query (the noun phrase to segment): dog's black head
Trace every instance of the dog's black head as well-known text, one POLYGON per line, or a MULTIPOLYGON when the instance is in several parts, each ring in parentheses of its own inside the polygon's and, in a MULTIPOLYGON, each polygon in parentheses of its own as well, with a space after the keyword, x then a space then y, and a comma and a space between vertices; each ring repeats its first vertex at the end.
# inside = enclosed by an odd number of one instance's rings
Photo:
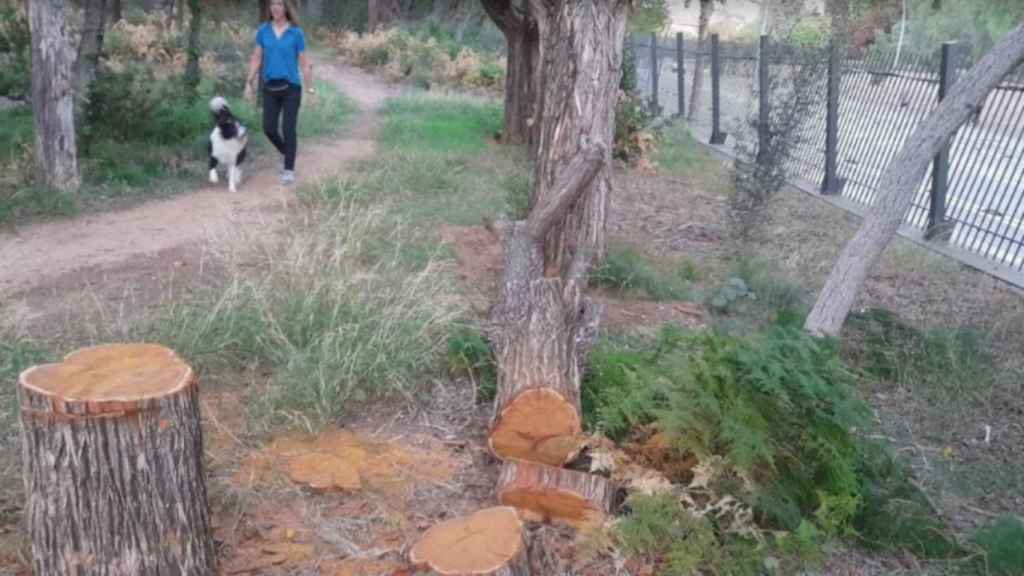
POLYGON ((235 137, 238 132, 238 124, 224 98, 218 96, 210 100, 210 110, 214 120, 220 131, 223 138, 228 139, 235 137))

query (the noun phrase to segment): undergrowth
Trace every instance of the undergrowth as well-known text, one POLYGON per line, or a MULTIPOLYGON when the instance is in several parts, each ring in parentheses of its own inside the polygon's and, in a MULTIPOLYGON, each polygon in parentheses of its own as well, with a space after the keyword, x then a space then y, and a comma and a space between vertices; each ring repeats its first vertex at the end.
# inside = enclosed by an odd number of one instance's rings
POLYGON ((621 293, 640 293, 654 301, 675 300, 689 300, 693 295, 692 284, 700 278, 700 271, 691 260, 681 260, 674 273, 665 273, 655 268, 636 248, 629 246, 612 246, 604 263, 592 273, 591 281, 597 285, 621 293))

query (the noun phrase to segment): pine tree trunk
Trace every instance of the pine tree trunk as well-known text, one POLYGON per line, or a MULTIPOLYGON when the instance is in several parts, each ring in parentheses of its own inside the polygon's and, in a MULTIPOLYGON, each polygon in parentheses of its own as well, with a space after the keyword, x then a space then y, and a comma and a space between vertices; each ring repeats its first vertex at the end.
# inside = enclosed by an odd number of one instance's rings
POLYGON ((831 272, 804 326, 810 333, 821 336, 837 336, 868 274, 900 227, 912 202, 915 193, 935 156, 949 141, 958 128, 963 125, 1000 81, 1024 60, 1024 26, 1020 26, 1009 34, 953 86, 949 94, 929 116, 919 125, 905 142, 900 152, 883 173, 879 186, 880 193, 856 234, 845 246, 831 272))
POLYGON ((70 31, 66 25, 67 1, 63 0, 29 1, 29 16, 31 35, 31 84, 35 139, 35 151, 38 181, 46 187, 66 192, 76 191, 80 185, 74 121, 73 54, 68 35, 70 31))
POLYGON ((191 103, 198 99, 198 88, 201 77, 200 63, 201 51, 200 41, 201 25, 201 0, 189 0, 191 17, 190 22, 189 37, 187 53, 188 57, 184 79, 186 99, 191 103))
POLYGON ((579 389, 586 352, 594 341, 601 310, 582 294, 590 265, 604 243, 605 219, 593 217, 592 205, 608 205, 615 108, 629 3, 624 0, 600 0, 584 3, 535 1, 532 6, 544 45, 544 103, 531 209, 526 221, 513 223, 504 230, 505 268, 499 301, 492 311, 498 369, 498 389, 490 437, 491 449, 502 460, 540 462, 557 467, 571 460, 580 447, 579 389), (567 253, 548 256, 549 238, 562 234, 578 234, 567 253), (561 267, 561 275, 553 273, 551 263, 561 267))
POLYGON ((485 11, 498 28, 503 32, 507 42, 505 91, 504 96, 505 111, 502 141, 507 144, 527 144, 534 155, 539 141, 539 131, 541 120, 543 91, 540 87, 540 77, 542 68, 541 43, 536 21, 531 15, 531 6, 527 3, 519 11, 511 0, 481 0, 485 11))
POLYGON ((103 44, 107 6, 105 0, 85 0, 84 7, 84 19, 81 39, 79 43, 75 69, 75 90, 79 97, 83 96, 96 75, 103 44))
POLYGON ((112 345, 83 349, 66 357, 62 363, 35 367, 22 374, 18 382, 23 432, 23 460, 28 532, 32 541, 33 568, 36 576, 213 575, 216 571, 203 468, 203 444, 197 386, 192 369, 167 348, 151 345, 112 345))
POLYGON ((695 57, 694 74, 690 98, 690 108, 686 119, 691 121, 695 118, 701 102, 702 88, 704 80, 705 59, 703 53, 708 47, 708 35, 710 20, 714 10, 714 0, 700 0, 700 10, 698 34, 698 50, 695 57))
POLYGON ((122 0, 111 0, 111 19, 112 23, 117 23, 123 19, 123 15, 122 0))
POLYGON ((499 502, 504 505, 517 507, 528 519, 539 522, 563 524, 577 528, 600 525, 611 510, 615 491, 613 486, 606 478, 577 471, 524 462, 505 462, 502 467, 496 489, 499 502))

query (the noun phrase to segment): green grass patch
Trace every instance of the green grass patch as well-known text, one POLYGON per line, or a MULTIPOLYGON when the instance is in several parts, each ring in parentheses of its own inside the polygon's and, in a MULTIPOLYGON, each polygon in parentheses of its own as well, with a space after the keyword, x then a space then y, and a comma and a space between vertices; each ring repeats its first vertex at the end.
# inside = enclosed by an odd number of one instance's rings
POLYGON ((13 429, 17 421, 17 396, 15 392, 15 384, 23 371, 35 365, 47 362, 52 360, 51 354, 42 346, 26 338, 10 334, 2 334, 0 338, 0 382, 5 383, 0 388, 0 434, 4 434, 9 430, 13 429))
POLYGON ((387 147, 403 151, 431 151, 439 153, 469 154, 482 152, 493 137, 502 128, 502 113, 500 104, 456 98, 441 98, 426 96, 409 96, 389 100, 382 113, 384 119, 381 140, 387 147))
POLYGON ((699 143, 693 138, 685 124, 680 122, 672 124, 663 131, 662 138, 658 143, 653 158, 657 165, 670 173, 682 175, 690 174, 698 170, 707 169, 707 165, 712 161, 709 153, 702 149, 699 143))
POLYGON ((447 361, 449 373, 454 376, 460 376, 468 378, 473 382, 476 391, 475 395, 478 403, 488 403, 494 400, 497 384, 497 365, 490 344, 479 329, 471 326, 464 326, 455 331, 448 337, 447 346, 447 361))
POLYGON ((1024 574, 1024 523, 1017 516, 1005 515, 998 519, 995 524, 980 531, 972 538, 973 542, 983 550, 984 556, 981 562, 982 573, 1000 576, 1012 576, 1024 574))
POLYGON ((613 246, 609 251, 605 262, 592 274, 592 282, 599 286, 622 293, 639 293, 655 301, 674 300, 687 300, 692 296, 691 285, 694 278, 699 278, 700 271, 693 262, 688 260, 681 261, 674 274, 666 274, 657 269, 636 249, 630 246, 613 246))

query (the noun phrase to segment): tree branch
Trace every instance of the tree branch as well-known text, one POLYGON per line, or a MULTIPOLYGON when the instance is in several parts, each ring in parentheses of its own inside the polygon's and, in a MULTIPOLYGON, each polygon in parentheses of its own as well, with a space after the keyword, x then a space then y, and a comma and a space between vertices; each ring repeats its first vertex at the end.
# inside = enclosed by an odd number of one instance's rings
POLYGON ((485 11, 491 19, 502 32, 507 35, 520 29, 524 24, 522 17, 518 16, 512 0, 480 0, 485 11))
POLYGON ((554 191, 543 205, 535 207, 527 217, 527 225, 530 235, 536 239, 543 238, 551 228, 564 216, 567 211, 585 191, 604 165, 604 146, 592 146, 581 151, 560 171, 563 175, 560 181, 553 186, 554 191))

